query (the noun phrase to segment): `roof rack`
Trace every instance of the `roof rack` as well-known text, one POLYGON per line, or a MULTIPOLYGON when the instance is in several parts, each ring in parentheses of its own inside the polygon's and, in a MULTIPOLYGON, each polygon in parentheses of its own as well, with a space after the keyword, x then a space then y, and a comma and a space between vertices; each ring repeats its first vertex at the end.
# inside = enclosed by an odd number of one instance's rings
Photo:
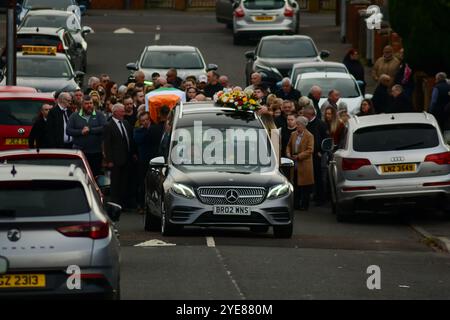
POLYGON ((424 113, 426 120, 430 120, 429 113, 428 114, 425 110, 423 113, 424 113))
POLYGON ((356 115, 354 115, 354 118, 357 124, 360 124, 360 120, 358 116, 356 115))

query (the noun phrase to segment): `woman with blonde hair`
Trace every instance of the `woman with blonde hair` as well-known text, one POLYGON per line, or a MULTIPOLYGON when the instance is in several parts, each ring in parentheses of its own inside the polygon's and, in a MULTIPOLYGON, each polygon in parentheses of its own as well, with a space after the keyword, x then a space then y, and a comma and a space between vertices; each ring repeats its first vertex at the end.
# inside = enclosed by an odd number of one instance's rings
POLYGON ((323 116, 323 120, 326 124, 328 128, 328 132, 329 136, 333 139, 335 145, 340 145, 338 144, 342 141, 343 135, 345 131, 345 126, 344 124, 339 118, 337 110, 333 107, 331 106, 327 106, 324 110, 323 116))

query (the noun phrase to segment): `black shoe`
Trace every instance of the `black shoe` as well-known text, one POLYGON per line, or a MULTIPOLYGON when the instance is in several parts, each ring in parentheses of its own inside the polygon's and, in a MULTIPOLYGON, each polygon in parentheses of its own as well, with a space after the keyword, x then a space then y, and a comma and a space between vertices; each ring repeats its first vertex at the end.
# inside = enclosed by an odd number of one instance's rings
POLYGON ((304 211, 302 212, 308 211, 308 208, 304 207, 302 207, 298 210, 300 211, 304 211))

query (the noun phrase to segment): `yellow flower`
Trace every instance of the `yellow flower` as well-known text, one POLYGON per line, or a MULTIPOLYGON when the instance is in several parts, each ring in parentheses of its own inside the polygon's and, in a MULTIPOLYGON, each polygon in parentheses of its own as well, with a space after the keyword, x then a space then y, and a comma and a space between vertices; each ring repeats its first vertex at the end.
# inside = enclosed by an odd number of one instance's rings
POLYGON ((256 104, 256 101, 254 99, 250 99, 249 101, 251 105, 252 103, 252 105, 256 104))

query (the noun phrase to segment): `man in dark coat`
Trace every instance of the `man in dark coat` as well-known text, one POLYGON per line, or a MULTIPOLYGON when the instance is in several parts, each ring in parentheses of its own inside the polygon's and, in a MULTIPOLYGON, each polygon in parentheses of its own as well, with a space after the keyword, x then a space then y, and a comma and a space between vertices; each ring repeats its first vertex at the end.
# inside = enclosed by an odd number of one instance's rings
POLYGON ((448 82, 446 73, 441 72, 436 75, 436 84, 434 88, 433 88, 431 105, 429 109, 430 113, 434 115, 438 122, 441 128, 444 128, 448 115, 445 111, 445 107, 450 103, 450 85, 448 82))
POLYGON ((322 172, 322 160, 323 154, 321 146, 324 139, 328 138, 327 126, 322 120, 317 117, 313 106, 309 105, 303 108, 303 116, 307 118, 309 121, 307 128, 308 131, 313 134, 314 138, 313 164, 314 170, 315 191, 314 198, 316 205, 320 205, 324 204, 325 200, 325 194, 323 177, 322 172))
POLYGON ((54 148, 68 149, 72 149, 73 141, 72 137, 66 133, 67 125, 70 117, 72 113, 70 109, 72 98, 70 94, 66 92, 59 93, 57 100, 57 105, 53 108, 51 110, 48 115, 47 128, 49 147, 54 148))
POLYGON ((113 201, 123 206, 127 203, 127 193, 130 166, 137 158, 136 153, 136 149, 133 138, 133 133, 132 128, 128 122, 124 120, 125 110, 124 106, 121 104, 115 104, 112 110, 113 115, 110 121, 105 125, 103 133, 103 148, 106 165, 111 171, 111 197, 113 201))
POLYGON ((32 127, 29 137, 29 148, 33 148, 40 149, 49 147, 47 123, 48 114, 52 108, 52 106, 48 104, 44 104, 41 108, 40 112, 32 127))
POLYGON ((392 89, 392 98, 389 110, 389 113, 403 113, 414 112, 412 103, 408 96, 404 93, 402 86, 398 85, 394 85, 392 89))
POLYGON ((391 80, 391 78, 387 75, 381 75, 379 83, 375 90, 372 100, 373 104, 376 114, 385 113, 387 112, 390 104, 389 84, 391 80))
POLYGON ((279 98, 284 99, 282 100, 298 101, 302 95, 300 91, 296 90, 292 85, 291 80, 288 78, 284 78, 282 81, 281 85, 281 89, 276 92, 275 95, 279 98))

